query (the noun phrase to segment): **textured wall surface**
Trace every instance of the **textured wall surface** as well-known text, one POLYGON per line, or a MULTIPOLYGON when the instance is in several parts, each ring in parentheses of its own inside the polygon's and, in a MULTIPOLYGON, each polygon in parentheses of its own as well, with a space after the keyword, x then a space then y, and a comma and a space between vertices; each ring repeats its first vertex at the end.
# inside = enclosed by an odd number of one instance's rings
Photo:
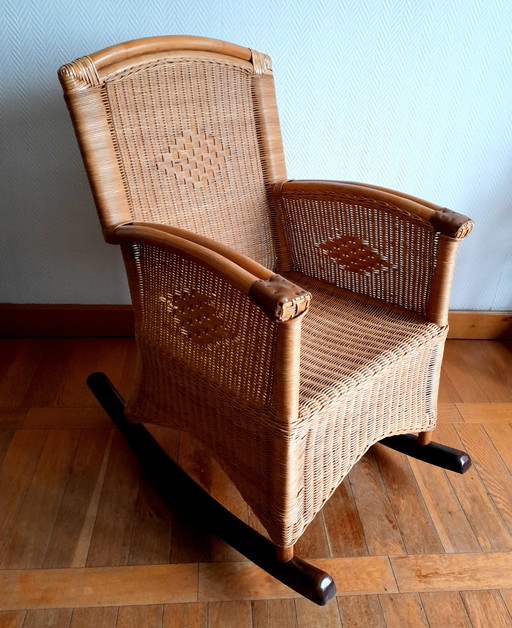
POLYGON ((478 227, 461 247, 451 308, 461 309, 512 309, 512 82, 512 1, 500 0, 187 0, 3 0, 0 12, 1 211, 2 215, 0 301, 18 303, 127 303, 129 298, 118 248, 103 244, 88 186, 56 76, 58 66, 75 58, 123 40, 158 34, 190 34, 221 38, 266 52, 273 57, 289 176, 296 178, 325 178, 364 181, 406 191, 474 217, 478 227))

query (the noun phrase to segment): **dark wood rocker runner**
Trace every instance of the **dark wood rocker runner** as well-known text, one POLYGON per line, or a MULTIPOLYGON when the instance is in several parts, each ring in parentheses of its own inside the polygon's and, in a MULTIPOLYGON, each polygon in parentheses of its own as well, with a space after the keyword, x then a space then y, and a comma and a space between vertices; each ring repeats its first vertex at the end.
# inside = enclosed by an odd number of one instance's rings
MULTIPOLYGON (((87 380, 88 386, 113 422, 123 435, 132 450, 138 457, 143 468, 170 507, 183 506, 180 512, 204 526, 208 521, 208 532, 214 533, 259 567, 304 597, 319 605, 325 605, 336 593, 336 587, 331 575, 296 556, 285 562, 278 560, 276 545, 254 530, 231 513, 198 484, 167 455, 145 427, 141 424, 132 424, 127 421, 124 412, 125 404, 124 400, 104 373, 97 372, 90 375, 87 380)), ((457 473, 464 473, 472 466, 468 453, 432 442, 422 446, 415 435, 399 435, 383 439, 381 444, 420 460, 457 473)))

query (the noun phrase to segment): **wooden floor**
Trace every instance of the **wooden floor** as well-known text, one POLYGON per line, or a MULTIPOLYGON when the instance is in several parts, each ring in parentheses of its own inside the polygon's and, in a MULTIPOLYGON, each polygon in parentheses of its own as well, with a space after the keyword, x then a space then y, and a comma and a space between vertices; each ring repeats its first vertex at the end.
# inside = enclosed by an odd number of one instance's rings
MULTIPOLYGON (((396 627, 512 626, 512 342, 450 340, 447 345, 440 391, 440 423, 434 440, 468 450, 475 465, 465 476, 450 474, 377 445, 356 466, 300 540, 296 553, 329 571, 335 579, 339 596, 324 608, 315 607, 243 559, 233 549, 184 522, 178 511, 170 512, 148 484, 134 458, 85 386, 85 376, 95 370, 105 370, 122 393, 127 393, 134 364, 134 347, 131 339, 1 339, 0 344, 0 627, 205 627, 396 627)), ((158 427, 155 431, 170 453, 241 518, 259 525, 219 467, 189 438, 158 427)))

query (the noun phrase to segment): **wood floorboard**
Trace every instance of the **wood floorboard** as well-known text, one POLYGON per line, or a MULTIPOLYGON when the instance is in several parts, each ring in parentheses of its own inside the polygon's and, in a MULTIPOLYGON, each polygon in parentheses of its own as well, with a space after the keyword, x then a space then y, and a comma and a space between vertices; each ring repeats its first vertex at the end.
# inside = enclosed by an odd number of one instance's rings
POLYGON ((224 602, 210 603, 208 606, 208 628, 252 628, 252 619, 250 602, 244 601, 232 601, 230 602, 224 602))
POLYGON ((464 448, 474 460, 476 468, 486 487, 489 494, 508 529, 512 534, 512 475, 482 425, 462 424, 456 427, 457 433, 461 438, 464 448))
MULTIPOLYGON (((439 399, 439 423, 433 440, 470 451, 475 466, 460 477, 378 446, 368 452, 339 487, 297 545, 295 553, 331 573, 337 585, 338 597, 324 608, 314 606, 247 561, 219 539, 205 533, 166 506, 147 481, 136 460, 85 385, 85 377, 93 370, 104 370, 125 396, 130 388, 136 358, 133 338, 0 339, 0 628, 40 626, 90 627, 239 627, 366 626, 378 627, 512 626, 512 341, 448 341, 443 365, 439 399)), ((165 450, 240 518, 267 534, 217 463, 192 438, 160 425, 149 427, 165 450)))
POLYGON ((207 605, 203 603, 177 603, 165 605, 163 613, 163 628, 178 628, 182 626, 188 628, 206 628, 207 616, 207 605))
POLYGON ((438 534, 429 514, 417 482, 409 464, 408 459, 400 453, 377 444, 373 450, 396 519, 407 554, 426 554, 443 552, 443 547, 438 534))
POLYGON ((71 619, 70 628, 116 628, 119 608, 115 607, 95 607, 91 608, 77 608, 73 609, 71 619))
POLYGON ((293 600, 281 599, 273 599, 269 600, 260 600, 252 601, 252 624, 253 628, 266 628, 269 626, 279 626, 283 628, 297 628, 297 623, 296 608, 293 600))
POLYGON ((494 552, 492 553, 466 554, 444 554, 417 556, 396 556, 390 558, 399 592, 440 591, 477 589, 506 588, 512 587, 512 552, 494 552))
POLYGON ((457 404, 457 409, 462 417, 464 422, 471 423, 485 423, 505 422, 512 423, 512 403, 492 403, 484 404, 480 403, 476 404, 465 403, 463 404, 457 404))
POLYGON ((419 595, 415 594, 403 594, 401 595, 394 595, 380 596, 380 600, 385 620, 387 626, 406 626, 409 628, 429 628, 429 624, 424 612, 419 595))
POLYGON ((102 469, 102 465, 109 443, 109 430, 86 430, 77 433, 79 439, 75 457, 69 470, 67 482, 55 522, 43 565, 47 568, 64 568, 71 565, 76 552, 82 531, 85 525, 90 504, 102 469))
POLYGON ((368 549, 370 555, 402 554, 406 552, 404 544, 397 521, 384 484, 372 451, 370 451, 353 467, 350 476, 350 483, 363 528, 368 549))
POLYGON ((512 616, 508 611, 500 594, 499 591, 490 590, 488 591, 469 591, 461 592, 461 596, 473 628, 504 628, 510 628, 512 625, 512 616))
POLYGON ((342 625, 338 606, 334 603, 322 607, 312 604, 310 601, 303 598, 295 599, 296 617, 298 628, 309 628, 314 625, 317 628, 341 628, 342 625))
POLYGON ((354 596, 338 597, 337 601, 343 627, 347 626, 351 628, 367 628, 371 626, 373 628, 385 628, 386 624, 381 603, 378 595, 373 595, 367 596, 362 595, 358 596, 354 596))
POLYGON ((24 620, 26 615, 26 611, 0 611, 0 628, 22 628, 24 620))
POLYGON ((364 556, 369 554, 360 517, 354 499, 349 479, 348 477, 336 490, 333 495, 324 506, 323 513, 328 543, 331 557, 339 557, 364 556))
POLYGON ((71 620, 72 609, 46 609, 42 610, 31 610, 27 611, 23 625, 23 628, 69 628, 71 620))
MULTIPOLYGON (((477 470, 477 460, 474 464, 464 475, 449 473, 445 474, 451 486, 483 551, 493 551, 512 550, 512 537, 477 470)), ((436 435, 442 443, 462 450, 464 446, 454 426, 450 425, 442 425, 437 428, 436 435)))
POLYGON ((62 569, 6 570, 0 571, 0 609, 11 610, 66 608, 107 606, 133 606, 197 601, 198 581, 198 564, 182 564, 180 565, 157 565, 134 567, 80 568, 62 569))
POLYGON ((42 567, 67 483, 71 466, 77 448, 79 432, 59 430, 49 432, 30 483, 19 509, 18 514, 0 565, 2 569, 21 569, 42 567))
POLYGON ((163 605, 153 605, 149 606, 137 606, 123 607, 119 609, 117 624, 117 628, 162 628, 163 614, 163 605))
POLYGON ((449 592, 443 591, 439 592, 420 593, 420 598, 428 621, 431 628, 470 628, 472 625, 467 614, 463 601, 459 592, 449 592))
POLYGON ((87 560, 87 565, 93 567, 124 565, 128 564, 131 540, 135 514, 140 471, 136 458, 118 432, 114 432, 108 464, 102 490, 87 560))

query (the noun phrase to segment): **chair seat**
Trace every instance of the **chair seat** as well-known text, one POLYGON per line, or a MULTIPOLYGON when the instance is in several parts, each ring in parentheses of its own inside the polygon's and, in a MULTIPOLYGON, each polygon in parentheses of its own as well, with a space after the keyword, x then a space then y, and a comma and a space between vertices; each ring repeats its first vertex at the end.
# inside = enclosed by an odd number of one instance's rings
POLYGON ((436 325, 405 311, 399 311, 377 301, 355 295, 330 284, 309 277, 300 273, 287 273, 286 278, 312 293, 311 307, 303 322, 300 385, 300 406, 307 406, 312 404, 325 406, 358 388, 367 386, 370 378, 382 375, 382 370, 409 360, 414 354, 444 338, 446 332, 436 325))

